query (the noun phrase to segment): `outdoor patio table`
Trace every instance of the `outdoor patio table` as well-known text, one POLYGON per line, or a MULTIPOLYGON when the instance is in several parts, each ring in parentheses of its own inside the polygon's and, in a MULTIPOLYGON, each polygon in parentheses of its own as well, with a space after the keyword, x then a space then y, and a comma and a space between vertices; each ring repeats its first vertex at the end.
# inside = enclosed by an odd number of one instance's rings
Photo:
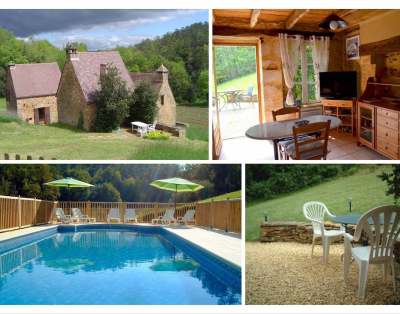
POLYGON ((135 122, 131 122, 132 126, 132 134, 133 132, 133 127, 136 126, 137 126, 139 132, 139 129, 146 128, 149 126, 147 124, 142 122, 137 121, 135 122))
POLYGON ((256 125, 248 129, 245 134, 248 138, 259 140, 272 140, 274 147, 274 154, 275 160, 278 160, 278 148, 277 146, 278 142, 284 140, 289 137, 293 137, 293 132, 292 128, 295 124, 294 123, 301 120, 308 120, 310 124, 318 122, 326 122, 329 120, 331 120, 330 128, 333 129, 337 127, 341 124, 341 120, 337 117, 320 115, 311 116, 304 118, 282 121, 275 121, 256 125))
MULTIPOLYGON (((331 221, 334 222, 340 223, 345 229, 345 232, 348 233, 348 225, 357 225, 358 222, 362 215, 363 214, 353 214, 351 215, 343 215, 339 216, 331 217, 331 221)), ((381 224, 383 224, 383 215, 381 215, 380 220, 381 224)), ((371 224, 373 224, 373 222, 371 218, 369 218, 368 221, 371 224)), ((391 220, 393 223, 393 216, 391 220)))
POLYGON ((232 89, 228 90, 218 91, 218 92, 224 100, 224 105, 220 108, 220 112, 225 106, 227 107, 229 103, 231 103, 234 108, 235 105, 241 108, 239 104, 236 101, 236 97, 239 93, 240 92, 244 90, 242 89, 232 89), (229 95, 233 95, 233 100, 231 100, 231 102, 229 102, 229 98, 228 97, 229 95))

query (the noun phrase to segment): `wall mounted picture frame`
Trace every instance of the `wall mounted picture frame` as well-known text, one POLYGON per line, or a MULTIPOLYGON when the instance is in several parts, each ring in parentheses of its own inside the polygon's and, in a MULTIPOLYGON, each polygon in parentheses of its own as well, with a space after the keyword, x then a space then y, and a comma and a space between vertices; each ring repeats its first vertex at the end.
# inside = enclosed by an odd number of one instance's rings
POLYGON ((350 37, 346 39, 346 52, 347 60, 355 60, 360 59, 359 50, 359 46, 360 42, 359 35, 355 35, 357 36, 350 37))

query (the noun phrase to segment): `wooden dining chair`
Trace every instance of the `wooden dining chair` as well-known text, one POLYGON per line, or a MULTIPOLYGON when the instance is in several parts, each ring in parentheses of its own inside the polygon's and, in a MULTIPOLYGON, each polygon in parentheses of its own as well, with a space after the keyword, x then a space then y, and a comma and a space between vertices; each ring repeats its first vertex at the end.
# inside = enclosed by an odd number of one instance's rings
MULTIPOLYGON (((297 114, 298 118, 301 118, 301 114, 300 109, 299 107, 292 107, 288 108, 282 108, 272 111, 273 120, 277 122, 277 116, 280 116, 292 114, 297 114)), ((289 160, 288 156, 286 152, 286 147, 291 144, 294 143, 292 137, 288 137, 290 138, 286 138, 278 143, 278 155, 280 160, 289 160)), ((284 119, 280 121, 287 120, 289 119, 284 119)))
MULTIPOLYGON (((298 118, 301 118, 300 107, 291 107, 289 108, 282 108, 272 111, 273 120, 276 121, 277 121, 277 116, 286 115, 296 113, 298 116, 298 118)), ((283 120, 287 120, 289 119, 285 119, 283 120)))
POLYGON ((322 159, 326 160, 326 158, 329 152, 327 146, 328 146, 329 132, 331 121, 330 119, 326 122, 321 122, 313 123, 298 127, 293 126, 293 135, 294 143, 286 147, 286 152, 289 158, 297 160, 316 159, 322 159), (321 137, 316 138, 310 137, 306 139, 304 138, 298 138, 299 135, 309 134, 319 132, 324 131, 321 137))

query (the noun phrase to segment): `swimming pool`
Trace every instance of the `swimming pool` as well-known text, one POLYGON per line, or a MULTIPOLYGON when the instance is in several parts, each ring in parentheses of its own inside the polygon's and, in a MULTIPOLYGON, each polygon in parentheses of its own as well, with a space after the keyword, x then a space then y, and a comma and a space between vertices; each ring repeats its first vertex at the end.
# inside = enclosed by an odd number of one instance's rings
POLYGON ((73 304, 77 305, 96 304, 118 304, 133 305, 174 304, 186 305, 197 304, 241 304, 240 271, 175 235, 162 228, 141 228, 134 226, 116 228, 110 225, 77 226, 58 227, 58 232, 54 231, 40 239, 27 239, 28 243, 0 254, 0 304, 73 304))

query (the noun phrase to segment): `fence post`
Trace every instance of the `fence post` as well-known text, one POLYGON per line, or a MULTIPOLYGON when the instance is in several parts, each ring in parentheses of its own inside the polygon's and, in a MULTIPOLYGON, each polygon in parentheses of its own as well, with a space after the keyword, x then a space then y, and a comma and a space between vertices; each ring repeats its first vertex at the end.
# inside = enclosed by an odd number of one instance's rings
POLYGON ((38 224, 37 223, 37 211, 36 200, 36 196, 34 199, 34 214, 33 212, 34 216, 34 225, 38 224))
POLYGON ((228 221, 229 213, 229 209, 230 203, 229 198, 228 196, 226 203, 226 228, 225 232, 228 232, 228 221))
POLYGON ((211 201, 211 206, 210 204, 211 208, 211 224, 210 228, 213 229, 212 223, 213 219, 213 198, 211 201))
MULTIPOLYGON (((89 217, 93 217, 92 214, 91 209, 91 205, 90 200, 88 200, 86 206, 86 213, 89 217)), ((97 222, 97 219, 96 220, 97 222)))
POLYGON ((5 153, 4 156, 5 161, 6 160, 10 160, 10 157, 8 153, 5 153))
POLYGON ((19 154, 16 154, 16 160, 20 160, 21 159, 19 154))
POLYGON ((20 194, 18 197, 18 206, 19 222, 19 229, 21 229, 22 223, 22 218, 21 207, 21 203, 20 194))
POLYGON ((127 203, 125 200, 123 203, 123 221, 125 221, 125 215, 127 207, 127 203))
POLYGON ((27 160, 32 160, 32 156, 28 155, 27 158, 27 160))
POLYGON ((159 204, 157 201, 155 204, 154 215, 155 220, 157 217, 158 219, 158 214, 159 204))

